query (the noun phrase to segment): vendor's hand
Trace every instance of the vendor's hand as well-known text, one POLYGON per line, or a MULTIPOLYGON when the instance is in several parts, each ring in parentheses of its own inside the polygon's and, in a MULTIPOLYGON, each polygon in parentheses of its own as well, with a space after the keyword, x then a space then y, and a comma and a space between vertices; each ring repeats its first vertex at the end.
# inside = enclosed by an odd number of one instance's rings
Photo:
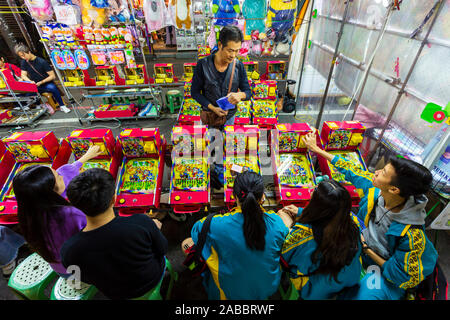
POLYGON ((226 116, 228 113, 229 112, 222 109, 219 107, 212 107, 212 111, 218 115, 219 116, 226 116))
POLYGON ((156 225, 158 229, 161 229, 162 227, 162 222, 156 219, 152 219, 156 225))
POLYGON ((227 95, 227 97, 229 102, 234 105, 238 104, 243 98, 241 92, 232 92, 227 95))
POLYGON ((102 154, 101 149, 98 145, 92 145, 87 151, 79 160, 81 162, 86 162, 102 154))
POLYGON ((311 132, 303 136, 302 137, 303 140, 306 146, 309 150, 314 152, 318 150, 320 150, 321 149, 317 146, 315 129, 311 132))

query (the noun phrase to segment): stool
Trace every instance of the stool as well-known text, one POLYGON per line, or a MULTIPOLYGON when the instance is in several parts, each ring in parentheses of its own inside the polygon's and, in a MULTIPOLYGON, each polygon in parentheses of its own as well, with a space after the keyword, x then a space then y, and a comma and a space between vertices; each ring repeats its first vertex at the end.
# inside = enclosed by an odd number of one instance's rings
POLYGON ((52 290, 50 300, 89 300, 93 298, 98 291, 98 290, 95 286, 81 282, 80 283, 80 288, 78 289, 71 286, 67 280, 67 279, 60 277, 55 284, 52 290))
MULTIPOLYGON (((136 298, 130 300, 162 300, 162 297, 160 293, 161 285, 164 278, 164 276, 163 276, 158 284, 152 289, 148 292, 142 296, 137 298, 136 298)), ((166 300, 169 300, 173 286, 173 282, 178 280, 178 273, 174 271, 168 259, 166 258, 165 259, 166 266, 165 267, 169 272, 170 276, 170 280, 166 296, 166 300)))
POLYGON ((55 111, 58 109, 59 105, 54 98, 52 94, 52 93, 47 92, 43 92, 41 95, 45 97, 47 100, 47 102, 53 109, 55 111))
POLYGON ((181 106, 183 101, 183 97, 180 91, 178 90, 168 90, 166 94, 166 101, 167 105, 170 110, 170 113, 175 113, 176 108, 177 109, 180 109, 181 106))
POLYGON ((55 271, 51 267, 43 258, 36 253, 33 253, 17 266, 13 272, 8 282, 8 285, 20 298, 32 300, 48 300, 48 297, 44 295, 44 290, 57 275, 55 271))

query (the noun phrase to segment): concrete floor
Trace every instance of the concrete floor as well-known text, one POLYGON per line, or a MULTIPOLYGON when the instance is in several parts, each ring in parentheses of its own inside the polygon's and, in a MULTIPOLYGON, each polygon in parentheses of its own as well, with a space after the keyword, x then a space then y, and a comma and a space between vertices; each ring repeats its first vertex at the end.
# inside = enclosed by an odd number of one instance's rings
MULTIPOLYGON (((169 251, 167 256, 175 270, 179 273, 179 281, 176 283, 172 293, 172 299, 187 300, 202 300, 207 298, 205 293, 201 284, 201 278, 191 279, 187 270, 182 264, 184 257, 180 249, 180 245, 182 240, 190 236, 190 229, 195 222, 207 213, 200 213, 188 217, 184 222, 176 221, 167 216, 163 220, 162 232, 169 241, 169 251)), ((103 127, 112 129, 114 135, 117 136, 120 131, 125 128, 140 127, 152 127, 156 126, 160 128, 161 132, 166 138, 170 139, 170 132, 176 121, 176 116, 164 114, 160 120, 123 121, 93 122, 89 125, 80 125, 73 111, 67 115, 59 111, 51 116, 46 115, 38 121, 36 127, 31 129, 35 131, 44 130, 52 130, 58 138, 67 137, 71 131, 80 128, 84 128, 103 127)), ((437 249, 440 255, 439 259, 446 275, 450 279, 450 236, 448 232, 439 231, 437 242, 437 249)), ((9 289, 5 280, 0 275, 0 300, 16 300, 17 298, 9 289)), ((162 203, 167 202, 164 198, 167 194, 169 186, 170 169, 166 164, 164 172, 162 203)), ((0 127, 0 137, 4 137, 10 135, 12 131, 21 130, 30 130, 30 128, 22 128, 0 127)), ((296 121, 292 114, 280 114, 279 119, 279 123, 288 123, 296 121)), ((339 120, 340 115, 326 114, 327 120, 339 120)), ((264 180, 268 184, 273 182, 271 174, 265 174, 264 180)), ((431 240, 435 241, 435 231, 431 230, 427 232, 431 240)), ((168 280, 164 280, 162 289, 163 295, 166 291, 168 280)), ((95 298, 101 300, 106 299, 101 293, 98 293, 95 298)), ((271 171, 268 170, 262 170, 267 173, 271 171)))

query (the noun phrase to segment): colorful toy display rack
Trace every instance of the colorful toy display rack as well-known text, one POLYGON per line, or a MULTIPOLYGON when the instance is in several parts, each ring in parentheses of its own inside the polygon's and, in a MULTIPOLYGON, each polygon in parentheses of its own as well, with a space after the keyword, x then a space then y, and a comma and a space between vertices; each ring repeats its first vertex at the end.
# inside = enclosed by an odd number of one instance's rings
POLYGON ((178 123, 180 124, 187 125, 191 125, 202 122, 201 121, 200 115, 201 111, 201 105, 195 100, 191 98, 185 98, 180 109, 178 116, 178 123))
POLYGON ((154 208, 159 208, 160 202, 163 175, 164 171, 164 157, 166 145, 165 137, 161 136, 159 128, 135 128, 131 129, 125 129, 121 131, 118 137, 124 157, 119 172, 116 193, 116 201, 115 206, 119 211, 119 215, 129 215, 137 213, 144 213, 154 208))
POLYGON ((209 205, 210 201, 210 174, 209 151, 209 141, 208 130, 206 126, 196 125, 178 125, 173 127, 171 139, 173 144, 169 202, 175 214, 181 215, 194 213, 209 205))
POLYGON ((135 105, 136 104, 103 104, 105 105, 100 105, 94 112, 95 117, 98 118, 105 118, 126 117, 131 117, 135 115, 138 111, 138 110, 135 105))
POLYGON ((134 67, 129 66, 125 66, 125 70, 126 78, 125 83, 128 85, 147 84, 150 82, 149 81, 146 69, 144 65, 142 64, 138 64, 134 67))
POLYGON ((154 83, 159 84, 169 83, 173 83, 178 81, 176 77, 174 75, 173 64, 171 63, 158 63, 154 65, 154 74, 155 78, 153 79, 154 83))
POLYGON ((253 109, 252 114, 252 123, 260 126, 261 127, 271 128, 275 126, 278 122, 278 113, 276 104, 277 94, 276 96, 277 88, 277 81, 255 81, 252 86, 253 95, 251 100, 252 100, 253 109))
POLYGON ((252 101, 251 100, 247 100, 245 101, 240 101, 237 105, 237 110, 235 116, 235 121, 234 123, 238 125, 246 125, 251 124, 252 103, 252 101))
POLYGON ((225 126, 224 135, 224 202, 230 209, 236 201, 233 194, 234 179, 237 174, 244 171, 252 171, 259 174, 261 173, 261 169, 259 157, 259 138, 260 132, 258 126, 254 125, 236 125, 232 126, 225 126))
POLYGON ((246 71, 247 73, 247 77, 249 81, 249 82, 257 80, 260 80, 259 67, 259 62, 255 61, 244 61, 243 63, 246 71))
MULTIPOLYGON (((323 149, 333 154, 342 157, 347 160, 352 162, 356 170, 360 170, 367 171, 367 167, 361 154, 359 147, 363 140, 363 133, 365 132, 365 128, 359 121, 324 121, 321 133, 321 138, 323 145, 323 149)), ((342 183, 349 192, 351 196, 353 206, 358 206, 360 200, 360 196, 357 190, 350 182, 346 181, 344 175, 338 172, 331 163, 324 158, 318 155, 318 162, 323 175, 328 175, 332 179, 342 183)))
POLYGON ((5 145, 7 150, 3 155, 1 162, 0 175, 2 181, 7 174, 7 176, 0 194, 0 224, 13 224, 18 223, 17 216, 17 204, 12 186, 13 179, 17 173, 30 166, 37 164, 47 166, 56 169, 62 165, 67 163, 70 157, 70 153, 67 147, 67 143, 62 140, 61 145, 52 131, 39 131, 37 132, 17 132, 3 139, 5 145))
POLYGON ((70 135, 67 138, 75 158, 77 160, 84 155, 89 148, 93 145, 98 145, 101 151, 101 154, 95 158, 84 163, 80 171, 82 172, 88 169, 95 168, 101 168, 107 170, 116 178, 118 169, 123 156, 120 144, 113 136, 111 129, 81 129, 72 131, 70 135))
POLYGON ((286 63, 287 62, 279 60, 281 61, 268 61, 266 65, 266 80, 281 80, 285 79, 286 73, 286 63))
POLYGON ((118 70, 116 66, 97 66, 95 69, 96 76, 96 80, 95 85, 98 86, 108 86, 121 85, 125 85, 125 79, 120 77, 118 70))
POLYGON ((194 70, 197 64, 196 62, 192 63, 184 63, 183 66, 183 75, 181 80, 184 82, 191 82, 193 76, 194 70))
MULTIPOLYGON (((271 131, 271 155, 274 171, 274 178, 277 201, 284 206, 291 204, 302 207, 305 207, 311 198, 311 194, 316 185, 316 178, 310 155, 302 139, 303 136, 312 131, 312 129, 307 123, 277 124, 275 129, 271 131)), ((318 134, 316 138, 320 141, 318 134)))

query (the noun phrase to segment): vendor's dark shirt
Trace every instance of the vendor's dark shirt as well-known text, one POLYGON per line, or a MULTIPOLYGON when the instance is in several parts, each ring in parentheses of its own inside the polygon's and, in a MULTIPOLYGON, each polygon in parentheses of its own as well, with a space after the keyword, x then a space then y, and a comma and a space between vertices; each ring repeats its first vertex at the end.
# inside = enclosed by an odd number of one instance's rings
MULTIPOLYGON (((198 62, 193 74, 191 92, 191 96, 201 105, 203 110, 209 111, 208 105, 211 104, 217 107, 216 101, 210 101, 206 98, 204 94, 205 86, 205 74, 203 69, 207 60, 198 62)), ((246 93, 246 98, 243 100, 249 100, 252 95, 248 80, 246 71, 244 65, 241 61, 237 60, 236 67, 235 76, 238 75, 238 88, 233 88, 230 92, 236 92, 239 90, 246 93)), ((224 83, 226 76, 228 68, 224 72, 220 72, 216 69, 217 73, 219 77, 219 83, 224 83)), ((227 118, 231 118, 236 112, 237 108, 229 110, 227 118)), ((214 55, 201 59, 214 59, 214 55)), ((231 67, 232 63, 228 66, 231 67)), ((222 97, 217 97, 218 99, 222 97)), ((228 82, 226 85, 228 86, 228 82)))
POLYGON ((47 72, 52 71, 52 67, 50 65, 47 61, 40 57, 37 57, 33 60, 28 61, 24 60, 21 60, 20 68, 25 71, 27 72, 28 78, 35 82, 38 82, 43 80, 49 76, 47 72))

